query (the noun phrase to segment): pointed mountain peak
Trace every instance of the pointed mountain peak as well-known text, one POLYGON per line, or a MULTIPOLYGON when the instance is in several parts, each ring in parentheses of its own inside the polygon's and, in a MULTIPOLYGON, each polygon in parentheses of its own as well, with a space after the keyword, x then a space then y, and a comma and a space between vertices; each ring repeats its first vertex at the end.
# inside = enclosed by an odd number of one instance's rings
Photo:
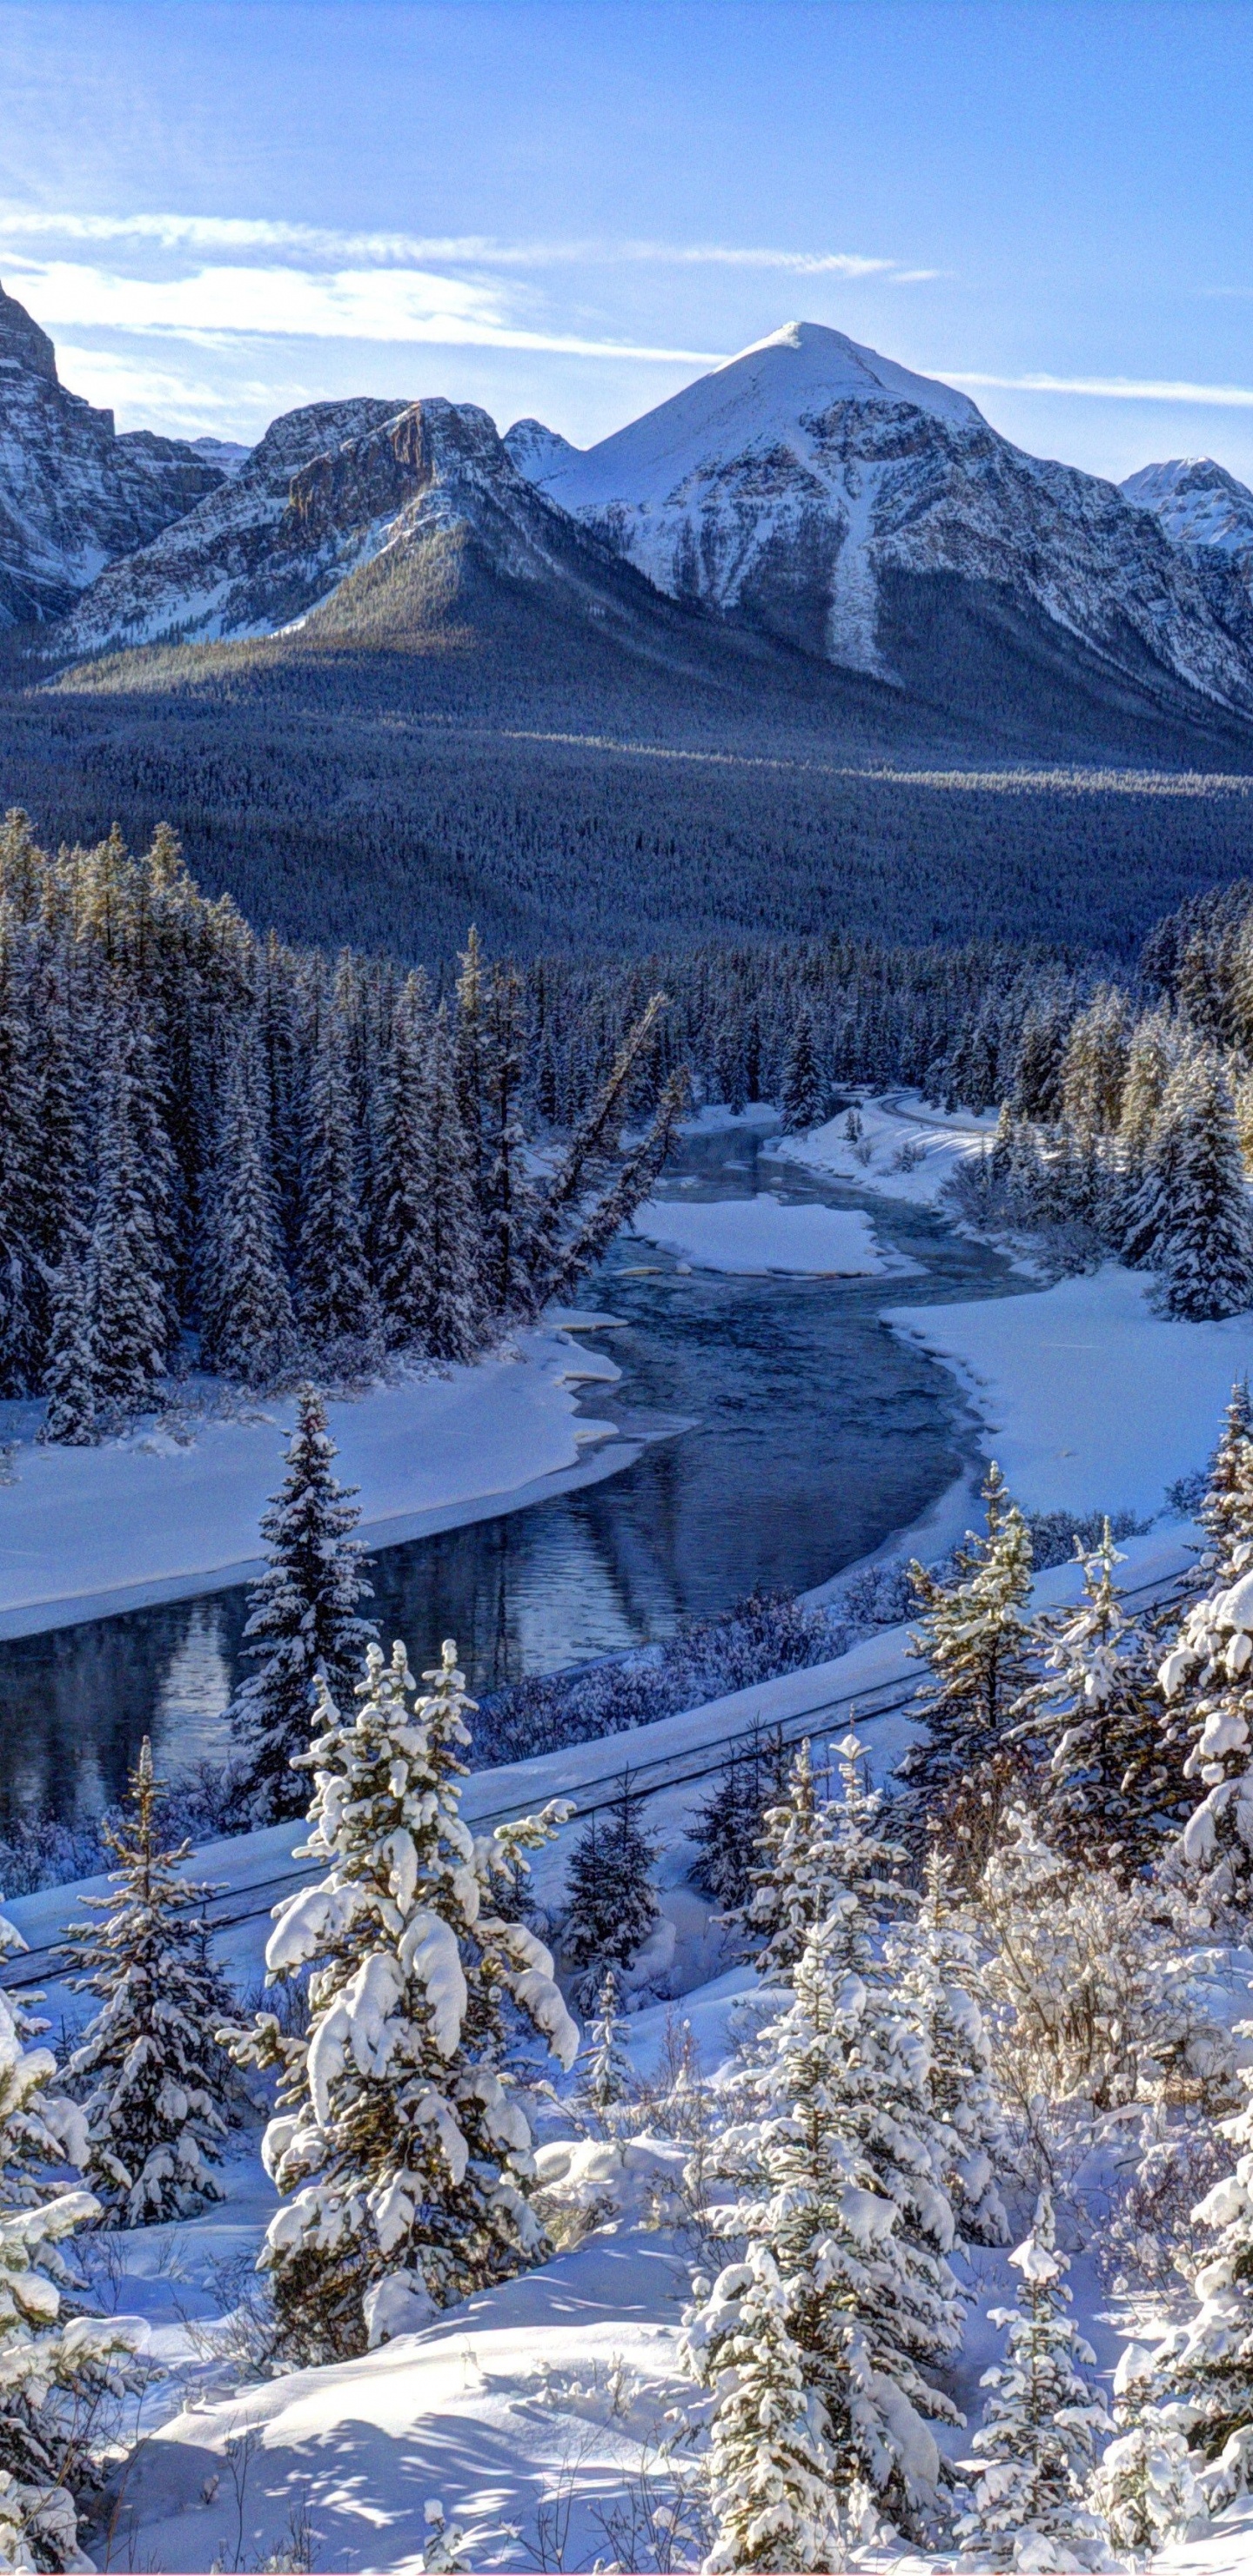
POLYGON ((54 384, 58 382, 54 344, 21 304, 0 286, 0 365, 16 366, 54 384))

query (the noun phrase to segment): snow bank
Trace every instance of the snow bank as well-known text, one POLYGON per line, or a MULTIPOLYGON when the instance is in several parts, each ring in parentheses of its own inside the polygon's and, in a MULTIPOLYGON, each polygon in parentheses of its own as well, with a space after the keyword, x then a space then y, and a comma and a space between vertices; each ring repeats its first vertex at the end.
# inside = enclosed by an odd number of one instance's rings
POLYGON ((705 1267, 739 1275, 779 1272, 808 1275, 873 1276, 901 1267, 875 1246, 869 1218, 859 1210, 834 1210, 819 1204, 786 1204, 771 1193, 719 1201, 650 1200, 637 1211, 633 1225, 638 1234, 705 1267))
POLYGON ((906 1199, 920 1205, 934 1205, 944 1185, 962 1161, 981 1152, 996 1127, 995 1115, 960 1112, 952 1116, 928 1106, 917 1092, 904 1090, 859 1100, 862 1160, 856 1143, 845 1135, 847 1112, 803 1135, 783 1137, 765 1149, 773 1157, 828 1174, 865 1191, 906 1199))
POLYGON ((1210 1324, 1162 1320, 1150 1311, 1148 1279, 1111 1262, 1094 1275, 1066 1280, 1048 1290, 998 1299, 888 1311, 883 1320, 952 1368, 984 1420, 983 1448, 1000 1463, 1015 1499, 1027 1510, 1126 1508, 1144 1517, 1162 1509, 1167 1484, 1203 1465, 1212 1450, 1234 1379, 1253 1369, 1253 1312, 1210 1324))
MULTIPOLYGON (((180 1598, 247 1579, 258 1569, 258 1522, 266 1501, 279 1483, 293 1415, 290 1398, 252 1406, 248 1419, 192 1421, 187 1445, 141 1424, 128 1438, 92 1450, 40 1448, 28 1437, 14 1453, 13 1483, 0 1485, 0 1636, 21 1635, 157 1600, 180 1598)), ((341 1481, 359 1487, 364 1537, 380 1547, 498 1513, 628 1464, 639 1446, 614 1441, 581 1465, 581 1451, 614 1428, 576 1415, 578 1381, 615 1381, 620 1373, 610 1359, 552 1330, 525 1332, 511 1345, 474 1363, 390 1386, 327 1407, 341 1481)))

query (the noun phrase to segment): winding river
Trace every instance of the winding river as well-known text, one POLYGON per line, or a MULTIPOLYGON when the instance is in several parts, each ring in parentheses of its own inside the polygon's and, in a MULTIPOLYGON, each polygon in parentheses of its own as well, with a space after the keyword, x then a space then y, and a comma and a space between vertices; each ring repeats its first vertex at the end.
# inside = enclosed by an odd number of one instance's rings
MULTIPOLYGON (((620 1386, 591 1388, 587 1410, 648 1435, 637 1462, 603 1481, 528 1508, 378 1553, 373 1563, 374 1609, 385 1638, 404 1636, 417 1670, 454 1634, 475 1691, 669 1635, 683 1617, 723 1609, 758 1583, 812 1589, 923 1515, 971 1459, 975 1430, 950 1374, 891 1335, 879 1318, 883 1306, 1017 1292, 1025 1284, 993 1250, 961 1239, 928 1210, 821 1181, 762 1152, 762 1131, 740 1128, 690 1135, 668 1169, 663 1194, 725 1199, 764 1189, 870 1210, 880 1242, 914 1266, 898 1279, 748 1279, 692 1269, 632 1237, 620 1237, 579 1298, 584 1311, 615 1318, 588 1334, 622 1369, 620 1386)), ((226 1740, 223 1714, 237 1666, 247 1597, 241 1589, 173 1603, 0 1644, 0 1819, 21 1809, 81 1821, 118 1795, 145 1730, 167 1772, 221 1756, 226 1740)))

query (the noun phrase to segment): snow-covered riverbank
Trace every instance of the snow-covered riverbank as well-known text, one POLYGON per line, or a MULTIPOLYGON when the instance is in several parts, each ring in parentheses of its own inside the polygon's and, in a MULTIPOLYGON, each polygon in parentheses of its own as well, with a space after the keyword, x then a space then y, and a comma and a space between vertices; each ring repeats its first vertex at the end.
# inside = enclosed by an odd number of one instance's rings
MULTIPOLYGON (((239 1420, 188 1417, 185 1438, 140 1422, 128 1437, 94 1449, 40 1448, 32 1438, 36 1407, 3 1407, 28 1429, 11 1454, 11 1482, 0 1484, 0 1637, 19 1636, 158 1601, 184 1598, 247 1580, 259 1567, 259 1517, 280 1479, 293 1404, 282 1398, 256 1402, 239 1420)), ((614 1439, 614 1424, 578 1415, 580 1383, 617 1381, 615 1363, 564 1331, 530 1331, 473 1364, 373 1388, 358 1399, 327 1405, 342 1481, 359 1489, 364 1537, 380 1547, 487 1517, 612 1472, 639 1454, 639 1443, 614 1439)))

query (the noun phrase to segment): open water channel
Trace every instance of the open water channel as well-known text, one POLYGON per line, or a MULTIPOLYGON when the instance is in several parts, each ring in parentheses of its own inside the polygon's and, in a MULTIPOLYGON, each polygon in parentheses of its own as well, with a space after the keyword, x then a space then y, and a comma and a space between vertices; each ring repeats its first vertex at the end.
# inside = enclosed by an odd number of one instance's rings
MULTIPOLYGON (((668 1168, 662 1194, 725 1199, 764 1190, 870 1208, 879 1242, 916 1265, 902 1277, 847 1280, 732 1276, 692 1269, 632 1237, 620 1237, 579 1298, 584 1310, 617 1318, 588 1335, 623 1371, 620 1385, 589 1389, 588 1412, 652 1436, 634 1465, 581 1490, 375 1555, 372 1609, 385 1640, 404 1637, 415 1671, 432 1660, 444 1635, 456 1636, 473 1691, 583 1662, 671 1634, 683 1617, 722 1610, 757 1584, 816 1587, 924 1514, 972 1457, 975 1429, 950 1374, 897 1339, 879 1319, 884 1306, 1014 1293, 1025 1284, 994 1251, 962 1239, 930 1211, 818 1180, 762 1152, 762 1131, 739 1128, 688 1137, 668 1168)), ((82 1821, 119 1795, 145 1731, 166 1774, 226 1750, 226 1712, 248 1604, 241 1588, 0 1643, 0 1818, 21 1809, 82 1821)))

